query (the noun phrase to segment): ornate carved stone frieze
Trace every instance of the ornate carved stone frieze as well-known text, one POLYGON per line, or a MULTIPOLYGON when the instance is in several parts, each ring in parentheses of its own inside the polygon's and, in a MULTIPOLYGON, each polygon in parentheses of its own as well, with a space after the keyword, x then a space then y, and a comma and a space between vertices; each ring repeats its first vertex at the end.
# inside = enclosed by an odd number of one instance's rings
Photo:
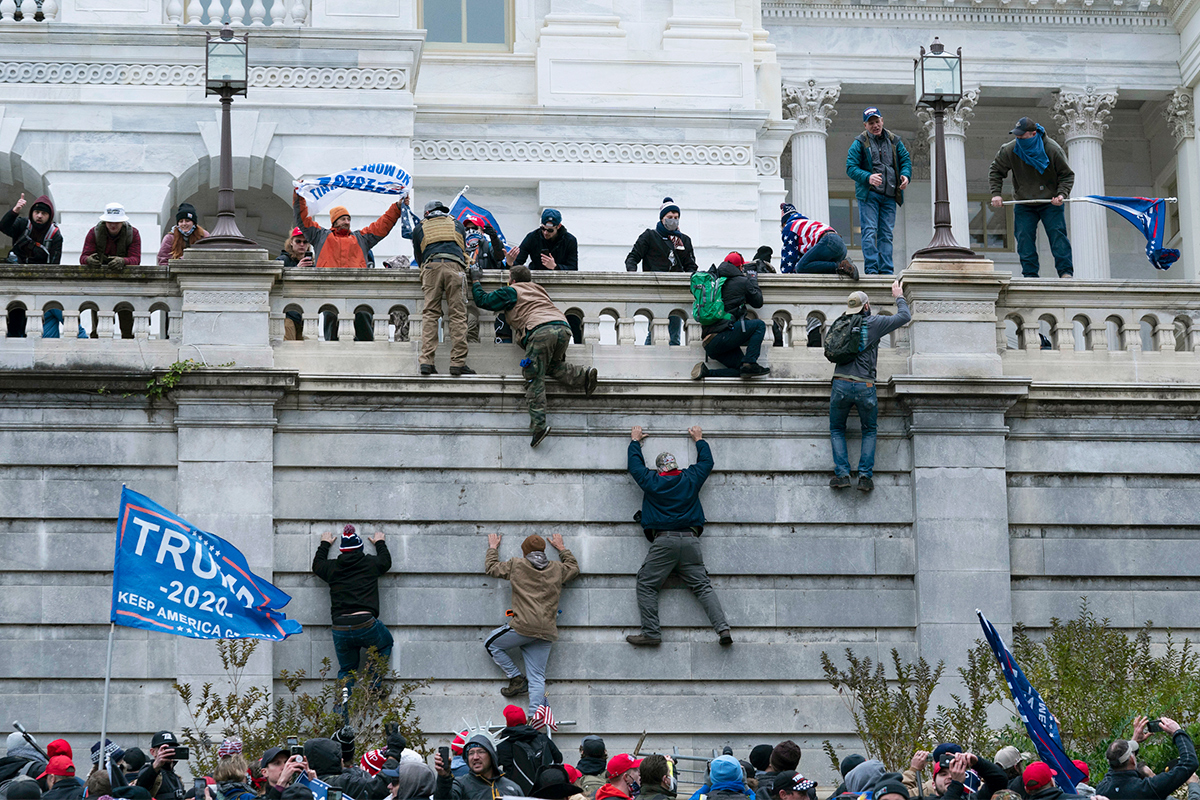
POLYGON ((1097 91, 1092 87, 1088 87, 1082 92, 1065 91, 1055 92, 1052 116, 1059 122, 1063 137, 1066 142, 1079 138, 1093 138, 1102 140, 1118 96, 1116 91, 1097 91))
POLYGON ((817 19, 915 21, 935 20, 939 23, 988 24, 1073 25, 1129 27, 1136 26, 1171 27, 1166 9, 1173 3, 1153 0, 890 0, 885 4, 860 5, 838 0, 762 0, 762 12, 764 19, 781 20, 817 19))
POLYGON ((414 159, 429 161, 461 161, 656 164, 662 163, 710 166, 747 166, 753 163, 760 167, 770 166, 757 164, 750 147, 735 145, 700 145, 590 142, 446 140, 413 140, 414 159))
POLYGON ((1194 102, 1191 90, 1185 87, 1176 87, 1163 110, 1163 114, 1177 146, 1186 139, 1195 137, 1196 129, 1196 124, 1194 102))
MULTIPOLYGON (((979 98, 979 89, 964 89, 962 97, 953 109, 947 109, 944 119, 944 134, 949 135, 965 136, 979 98)), ((932 112, 924 109, 916 110, 916 115, 923 125, 926 138, 931 138, 934 133, 934 122, 932 112)))
POLYGON ((779 174, 780 164, 779 158, 768 156, 755 156, 756 173, 759 175, 772 176, 779 174))
POLYGON ((785 118, 796 120, 796 132, 814 132, 826 135, 830 123, 837 112, 835 107, 840 95, 840 86, 818 86, 814 79, 809 79, 804 86, 784 86, 782 90, 783 113, 785 118))
MULTIPOLYGON (((126 85, 159 86, 199 86, 203 84, 203 65, 173 64, 120 64, 53 62, 0 62, 0 83, 126 85)), ((250 82, 254 87, 277 88, 402 89, 407 86, 407 73, 405 69, 382 68, 337 68, 270 66, 251 66, 250 82)))

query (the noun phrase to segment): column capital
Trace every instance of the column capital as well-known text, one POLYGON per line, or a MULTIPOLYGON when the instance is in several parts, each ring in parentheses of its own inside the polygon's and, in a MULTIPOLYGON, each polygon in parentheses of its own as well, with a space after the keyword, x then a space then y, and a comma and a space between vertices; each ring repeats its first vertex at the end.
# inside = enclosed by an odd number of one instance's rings
MULTIPOLYGON (((947 110, 944 119, 944 135, 953 136, 965 137, 967 128, 974 114, 974 109, 978 102, 980 90, 976 89, 965 89, 961 98, 953 108, 947 110)), ((915 113, 923 126, 926 139, 932 139, 934 135, 934 123, 932 111, 925 109, 918 109, 915 113)))
POLYGON ((796 132, 813 132, 825 135, 832 120, 837 113, 834 107, 840 96, 840 85, 819 86, 815 79, 809 79, 805 86, 782 86, 782 101, 784 118, 796 121, 796 132))
POLYGON ((1181 86, 1175 88, 1163 109, 1163 114, 1177 147, 1186 139, 1196 138, 1196 125, 1194 101, 1192 92, 1189 88, 1181 86))
POLYGON ((1092 87, 1088 87, 1082 91, 1073 91, 1059 90, 1055 92, 1052 113, 1053 118, 1059 122, 1065 143, 1076 139, 1087 138, 1102 140, 1118 96, 1117 91, 1097 91, 1092 87))

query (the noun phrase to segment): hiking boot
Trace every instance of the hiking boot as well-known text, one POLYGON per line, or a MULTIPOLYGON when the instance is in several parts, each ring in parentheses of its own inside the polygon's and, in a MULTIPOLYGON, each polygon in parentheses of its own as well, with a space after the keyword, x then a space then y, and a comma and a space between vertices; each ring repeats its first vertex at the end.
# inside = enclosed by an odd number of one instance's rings
POLYGON ((864 492, 868 492, 872 491, 874 487, 872 478, 868 477, 859 477, 857 484, 857 489, 864 492))
POLYGON ((723 647, 730 647, 733 643, 730 629, 726 629, 719 633, 719 644, 723 647))
POLYGON ((694 366, 691 372, 691 378, 694 380, 699 380, 708 377, 710 370, 703 361, 694 366))
POLYGON ((840 476, 836 475, 830 480, 829 484, 830 488, 838 489, 849 488, 851 484, 849 476, 840 476))
POLYGON ((507 687, 501 688, 501 694, 506 697, 512 697, 528 693, 528 681, 524 675, 519 674, 511 678, 507 687))
POLYGON ((423 376, 428 376, 437 374, 437 370, 433 364, 420 364, 420 374, 423 376))
POLYGON ((451 376, 455 376, 472 375, 477 374, 475 371, 465 364, 461 366, 451 366, 449 372, 451 376))
POLYGON ((627 642, 635 646, 651 646, 655 647, 661 645, 661 639, 644 635, 640 633, 635 635, 626 635, 627 642))
POLYGON ((590 397, 594 392, 598 383, 598 371, 594 368, 592 368, 587 371, 585 381, 584 391, 586 396, 590 397))
POLYGON ((743 378, 762 376, 767 374, 771 371, 769 367, 765 367, 757 363, 746 362, 741 365, 740 371, 743 378))
POLYGON ((859 280, 859 273, 857 268, 850 259, 845 258, 836 266, 836 274, 844 275, 855 281, 859 280))
POLYGON ((535 430, 532 436, 531 444, 531 448, 535 448, 544 440, 551 430, 550 426, 546 426, 546 427, 535 430))

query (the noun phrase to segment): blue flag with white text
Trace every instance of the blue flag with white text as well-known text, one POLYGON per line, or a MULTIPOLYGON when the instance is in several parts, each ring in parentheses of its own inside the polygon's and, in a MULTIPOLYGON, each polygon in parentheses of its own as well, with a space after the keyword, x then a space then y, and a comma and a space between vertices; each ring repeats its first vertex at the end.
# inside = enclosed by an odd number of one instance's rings
POLYGON ((1075 785, 1085 779, 1084 775, 1074 764, 1063 748, 1057 721, 1046 705, 1039 693, 1031 685, 992 623, 977 608, 977 612, 986 639, 998 661, 1021 719, 1042 760, 1057 773, 1054 777, 1056 783, 1066 794, 1076 794, 1075 785))
POLYGON ((111 621, 120 625, 200 639, 237 638, 259 638, 279 641, 302 630, 301 625, 279 611, 292 599, 269 582, 251 572, 242 553, 224 539, 201 530, 141 494, 123 486, 116 534, 111 621))
POLYGON ((451 215, 461 223, 467 215, 473 215, 481 218, 490 223, 497 233, 502 243, 507 247, 507 242, 498 223, 490 211, 480 205, 469 200, 464 194, 460 193, 456 198, 450 209, 451 215))
MULTIPOLYGON (((307 787, 312 792, 314 800, 327 800, 330 785, 319 779, 310 779, 305 773, 300 772, 295 784, 307 787)), ((342 794, 343 800, 356 800, 348 794, 342 794)))
POLYGON ((1147 240, 1146 253, 1148 259, 1156 269, 1165 270, 1180 257, 1180 251, 1163 247, 1166 218, 1166 199, 1160 198, 1087 196, 1079 198, 1103 206, 1117 213, 1129 221, 1143 233, 1147 240))

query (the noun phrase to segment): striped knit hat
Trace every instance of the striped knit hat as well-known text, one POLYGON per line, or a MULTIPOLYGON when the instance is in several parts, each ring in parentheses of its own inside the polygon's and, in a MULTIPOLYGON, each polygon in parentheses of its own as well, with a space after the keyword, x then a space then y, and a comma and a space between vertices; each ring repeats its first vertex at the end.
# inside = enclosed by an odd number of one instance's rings
POLYGON ((343 529, 340 545, 340 552, 348 552, 357 549, 363 548, 363 542, 356 532, 355 526, 351 524, 346 524, 343 529))

